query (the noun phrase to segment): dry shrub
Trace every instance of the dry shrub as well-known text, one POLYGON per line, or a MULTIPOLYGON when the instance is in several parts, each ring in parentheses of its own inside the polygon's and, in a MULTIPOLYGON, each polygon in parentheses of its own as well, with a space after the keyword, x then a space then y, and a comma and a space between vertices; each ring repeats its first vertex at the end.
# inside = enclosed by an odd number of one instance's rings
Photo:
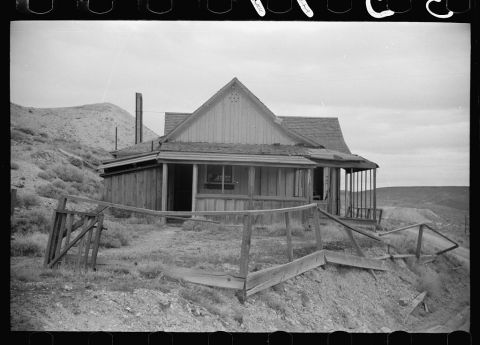
POLYGON ((138 271, 140 275, 141 276, 148 279, 154 279, 162 275, 162 274, 165 270, 164 266, 160 264, 159 264, 145 263, 147 264, 142 264, 138 266, 138 271))
POLYGON ((49 170, 45 170, 47 171, 43 171, 39 172, 37 176, 45 180, 50 181, 51 181, 56 178, 56 174, 52 172, 54 171, 49 170))
POLYGON ((132 213, 133 212, 120 209, 114 208, 112 207, 111 209, 110 207, 108 211, 110 215, 111 215, 115 218, 121 218, 119 219, 126 218, 130 218, 132 215, 132 213))
POLYGON ((15 129, 12 129, 10 135, 10 139, 17 142, 31 142, 31 141, 27 135, 26 135, 22 132, 15 129))
POLYGON ((14 130, 24 133, 28 135, 34 136, 38 134, 32 129, 24 127, 16 127, 14 130))
POLYGON ((33 206, 37 206, 40 204, 40 200, 37 195, 29 193, 25 193, 23 194, 19 194, 17 197, 17 204, 20 208, 21 207, 29 208, 33 206))
POLYGON ((74 166, 68 165, 56 165, 52 169, 61 180, 68 182, 77 182, 82 183, 84 180, 84 176, 82 170, 79 169, 74 166))
MULTIPOLYGON (((264 226, 260 226, 256 227, 259 234, 270 236, 275 236, 282 237, 286 236, 286 228, 285 224, 276 223, 270 225, 264 226)), ((300 223, 294 222, 290 225, 292 236, 301 237, 305 237, 305 229, 300 223)))
POLYGON ((410 266, 411 270, 417 275, 416 288, 419 292, 427 291, 428 295, 436 297, 440 296, 442 289, 442 276, 438 273, 430 268, 426 266, 414 264, 410 266))
POLYGON ((50 218, 47 212, 42 210, 30 210, 32 211, 25 212, 15 217, 12 223, 12 233, 16 233, 23 234, 39 232, 44 233, 48 233, 50 229, 50 218))
POLYGON ((37 232, 35 233, 18 236, 11 242, 11 256, 43 256, 47 243, 49 235, 37 232))
POLYGON ((120 224, 106 221, 105 226, 107 230, 102 231, 100 242, 100 246, 106 248, 119 248, 123 246, 127 246, 129 244, 130 238, 128 233, 128 229, 124 226, 120 224))
POLYGON ((60 188, 59 188, 52 183, 47 183, 49 184, 42 185, 35 187, 35 189, 38 195, 49 198, 57 199, 63 195, 64 195, 66 191, 64 189, 60 188))

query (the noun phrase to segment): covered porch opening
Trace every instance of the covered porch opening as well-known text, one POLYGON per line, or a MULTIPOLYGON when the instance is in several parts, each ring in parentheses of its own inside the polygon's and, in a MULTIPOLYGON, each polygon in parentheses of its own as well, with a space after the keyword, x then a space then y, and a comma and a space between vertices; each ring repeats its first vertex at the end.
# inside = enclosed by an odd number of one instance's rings
POLYGON ((170 193, 170 204, 168 210, 177 211, 192 211, 192 191, 193 169, 192 165, 184 164, 169 164, 170 173, 169 189, 170 193))
POLYGON ((376 194, 376 168, 367 169, 351 168, 344 168, 344 184, 342 194, 343 203, 342 216, 346 219, 364 220, 379 223, 381 216, 381 210, 377 209, 376 194))

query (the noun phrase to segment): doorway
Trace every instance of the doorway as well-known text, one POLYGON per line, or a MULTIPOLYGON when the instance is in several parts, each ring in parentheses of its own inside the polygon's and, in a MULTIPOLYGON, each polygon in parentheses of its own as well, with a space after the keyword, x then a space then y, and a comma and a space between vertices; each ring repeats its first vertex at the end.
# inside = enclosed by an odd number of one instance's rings
POLYGON ((192 184, 193 166, 185 164, 175 164, 174 168, 173 189, 173 211, 192 211, 192 184))

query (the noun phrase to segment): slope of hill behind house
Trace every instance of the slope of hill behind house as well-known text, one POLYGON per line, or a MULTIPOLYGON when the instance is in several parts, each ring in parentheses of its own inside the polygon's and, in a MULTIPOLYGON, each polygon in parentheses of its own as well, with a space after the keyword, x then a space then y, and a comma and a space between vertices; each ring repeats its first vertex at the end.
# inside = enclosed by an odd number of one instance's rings
MULTIPOLYGON (((11 103, 10 110, 10 119, 12 127, 18 127, 28 128, 45 133, 50 137, 61 139, 76 141, 81 144, 110 151, 115 150, 115 127, 118 127, 118 149, 130 146, 134 144, 135 132, 135 118, 125 110, 113 104, 107 103, 92 104, 72 107, 54 108, 39 108, 25 107, 11 103)), ((145 141, 154 139, 159 136, 157 134, 145 126, 143 126, 143 137, 145 141)))

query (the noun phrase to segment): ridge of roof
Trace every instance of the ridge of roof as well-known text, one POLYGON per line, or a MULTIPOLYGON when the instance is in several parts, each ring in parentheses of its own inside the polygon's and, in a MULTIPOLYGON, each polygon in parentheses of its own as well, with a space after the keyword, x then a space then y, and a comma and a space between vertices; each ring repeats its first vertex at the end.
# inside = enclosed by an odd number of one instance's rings
POLYGON ((168 140, 171 137, 181 129, 188 123, 192 122, 198 115, 203 110, 216 100, 222 94, 232 86, 236 84, 269 116, 275 125, 276 125, 289 135, 307 144, 315 146, 317 143, 309 138, 297 132, 291 130, 282 125, 277 116, 254 94, 242 83, 238 79, 236 76, 231 81, 226 84, 198 108, 189 116, 188 116, 179 123, 165 135, 164 141, 168 140))

